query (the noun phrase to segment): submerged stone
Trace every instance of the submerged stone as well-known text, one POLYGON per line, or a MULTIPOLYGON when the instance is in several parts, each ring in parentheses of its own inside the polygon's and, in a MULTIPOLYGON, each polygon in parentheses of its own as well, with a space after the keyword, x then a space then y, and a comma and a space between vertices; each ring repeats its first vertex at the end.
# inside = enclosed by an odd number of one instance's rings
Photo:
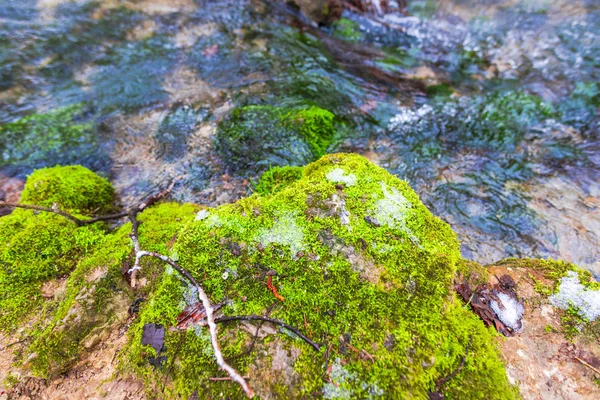
POLYGON ((281 108, 269 106, 245 106, 234 110, 219 126, 216 137, 216 148, 222 159, 236 171, 257 172, 273 166, 283 166, 287 165, 298 166, 305 165, 323 155, 333 138, 335 132, 333 124, 334 116, 331 112, 317 107, 295 109, 281 108))

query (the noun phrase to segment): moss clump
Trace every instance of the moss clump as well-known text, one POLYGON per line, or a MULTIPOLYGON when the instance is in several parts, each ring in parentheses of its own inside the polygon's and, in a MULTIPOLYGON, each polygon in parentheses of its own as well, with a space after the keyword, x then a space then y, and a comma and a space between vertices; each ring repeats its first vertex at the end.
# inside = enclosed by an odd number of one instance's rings
POLYGON ((129 236, 130 226, 119 229, 115 234, 105 236, 98 241, 93 251, 79 262, 67 280, 64 298, 60 299, 49 323, 38 327, 31 333, 33 339, 31 344, 24 353, 27 365, 36 376, 47 378, 63 373, 78 359, 83 349, 91 347, 107 337, 110 332, 101 332, 111 323, 115 321, 123 322, 127 317, 127 308, 131 301, 127 284, 122 277, 121 268, 123 262, 131 250, 129 236))
MULTIPOLYGON (((101 224, 79 227, 63 217, 48 213, 36 213, 32 210, 16 209, 9 215, 0 218, 0 297, 0 330, 11 330, 42 301, 40 287, 46 281, 69 273, 80 259, 91 252, 95 245, 103 238, 104 234, 101 224)), ((21 199, 23 203, 45 206, 52 206, 55 202, 63 209, 79 214, 86 214, 92 211, 106 211, 111 209, 114 192, 110 183, 82 166, 49 168, 36 171, 27 180, 21 199)))
POLYGON ((86 215, 107 213, 113 209, 114 190, 108 181, 82 166, 55 166, 57 167, 39 169, 33 172, 28 178, 27 183, 21 195, 21 203, 50 207, 56 203, 61 209, 86 215))
POLYGON ((486 268, 480 264, 476 262, 468 260, 462 259, 457 262, 457 269, 456 274, 459 281, 464 282, 468 282, 471 287, 475 288, 478 286, 488 282, 489 278, 489 274, 486 268))
MULTIPOLYGON (((346 397, 423 398, 437 389, 435 384, 453 373, 465 357, 465 366, 441 390, 450 398, 478 397, 516 398, 494 344, 494 331, 484 327, 480 320, 456 300, 451 288, 460 256, 458 241, 449 226, 430 213, 407 184, 357 155, 333 154, 307 166, 302 177, 269 196, 254 196, 204 212, 180 232, 174 249, 181 265, 201 280, 213 302, 224 304, 222 311, 225 315, 266 314, 298 327, 323 346, 318 353, 289 332, 272 327, 257 336, 252 352, 248 350, 256 331, 256 326, 245 324, 220 325, 220 341, 224 354, 241 373, 249 376, 260 396, 281 393, 289 397, 346 397), (265 285, 267 273, 273 276, 273 284, 285 301, 277 300, 265 285)), ((207 379, 219 373, 212 358, 206 329, 198 326, 184 330, 172 329, 182 309, 195 301, 193 292, 168 270, 163 276, 159 288, 141 311, 139 322, 133 330, 130 365, 141 375, 157 381, 156 376, 168 375, 166 392, 173 396, 188 396, 197 391, 200 397, 240 397, 240 388, 232 382, 213 383, 207 379), (156 353, 140 344, 141 328, 146 322, 165 325, 166 366, 160 372, 150 365, 147 356, 156 353)))
POLYGON ((231 166, 237 170, 247 170, 255 172, 270 166, 295 165, 303 165, 316 159, 324 154, 334 135, 334 115, 329 111, 315 107, 300 109, 292 109, 267 106, 245 106, 232 111, 228 118, 219 124, 216 136, 216 147, 221 157, 231 166))
POLYGON ((358 42, 363 38, 363 34, 360 32, 359 25, 357 22, 350 20, 346 18, 341 18, 337 21, 333 23, 333 35, 341 39, 352 42, 358 42))
POLYGON ((263 173, 254 187, 254 192, 260 195, 267 195, 276 193, 282 190, 290 184, 300 179, 301 179, 304 167, 292 166, 285 166, 281 167, 273 167, 263 173))
MULTIPOLYGON (((50 321, 37 326, 30 335, 32 339, 31 343, 22 354, 22 358, 36 376, 47 378, 63 373, 80 357, 82 352, 107 339, 116 324, 123 324, 128 317, 127 310, 133 299, 134 293, 123 278, 121 269, 131 253, 131 246, 129 237, 131 230, 130 224, 126 224, 114 232, 105 234, 96 242, 94 248, 82 257, 68 277, 64 294, 51 309, 50 321)), ((141 245, 145 250, 156 251, 176 257, 170 250, 177 233, 183 225, 193 219, 198 207, 190 204, 162 203, 146 210, 137 217, 140 222, 139 237, 141 245)), ((140 279, 148 283, 137 292, 137 298, 142 298, 151 292, 160 297, 163 292, 161 280, 154 277, 163 275, 164 265, 145 258, 140 279)), ((181 295, 180 291, 173 290, 171 296, 176 297, 181 295)))
POLYGON ((446 98, 452 95, 454 92, 451 86, 447 84, 438 84, 436 85, 432 85, 427 87, 427 96, 436 98, 434 97, 446 98))
POLYGON ((93 124, 84 120, 86 112, 84 105, 78 104, 52 111, 46 114, 35 114, 21 118, 16 122, 0 125, 0 166, 10 164, 22 164, 33 167, 40 167, 48 164, 48 160, 64 163, 86 162, 95 152, 96 147, 95 130, 93 124))

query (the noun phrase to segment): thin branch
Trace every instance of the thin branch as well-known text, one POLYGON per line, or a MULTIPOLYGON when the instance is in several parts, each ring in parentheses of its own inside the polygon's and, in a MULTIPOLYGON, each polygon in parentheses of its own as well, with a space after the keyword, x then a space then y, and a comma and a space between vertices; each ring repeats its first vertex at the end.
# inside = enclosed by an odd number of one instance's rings
MULTIPOLYGON (((209 377, 208 380, 213 381, 230 381, 233 379, 230 377, 209 377)), ((249 377, 245 376, 244 379, 249 379, 249 377)))
POLYGON ((574 357, 574 359, 581 363, 583 365, 587 367, 593 371, 600 376, 600 370, 599 370, 588 363, 582 359, 578 357, 574 357))
POLYGON ((52 207, 52 208, 33 205, 17 203, 11 203, 3 201, 0 201, 0 207, 10 207, 26 209, 41 211, 52 213, 59 215, 73 222, 79 226, 81 226, 84 224, 84 220, 81 220, 61 210, 57 207, 52 207))
POLYGON ((314 342, 304 335, 296 328, 282 321, 272 318, 255 315, 249 315, 247 316, 226 316, 215 319, 214 323, 222 323, 234 321, 240 321, 244 320, 251 321, 264 321, 269 322, 273 324, 281 326, 295 334, 303 340, 317 351, 319 351, 322 346, 314 342))
POLYGON ((214 310, 208 297, 202 287, 188 271, 181 267, 175 262, 168 257, 154 252, 141 251, 136 254, 136 258, 140 258, 147 256, 158 258, 171 266, 187 279, 191 284, 197 288, 199 297, 206 311, 207 321, 211 338, 212 345, 218 365, 229 374, 230 377, 241 386, 248 397, 252 398, 254 393, 245 380, 238 372, 226 363, 221 352, 220 347, 218 342, 217 329, 214 316, 214 310))

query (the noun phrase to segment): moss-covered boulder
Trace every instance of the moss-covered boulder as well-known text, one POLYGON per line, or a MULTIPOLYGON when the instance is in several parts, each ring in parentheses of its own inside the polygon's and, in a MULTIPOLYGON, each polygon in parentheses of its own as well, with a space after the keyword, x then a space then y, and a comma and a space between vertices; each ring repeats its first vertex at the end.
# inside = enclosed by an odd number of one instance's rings
POLYGON ((114 189, 108 181, 83 166, 55 166, 57 167, 39 169, 35 171, 28 177, 26 185, 21 195, 21 203, 42 206, 51 207, 55 204, 64 210, 84 214, 100 214, 109 212, 114 206, 114 189))
MULTIPOLYGON (((226 359, 245 376, 261 398, 426 398, 430 392, 442 392, 449 398, 513 398, 517 396, 509 384, 495 345, 495 333, 457 300, 451 288, 460 256, 458 242, 450 227, 429 212, 409 185, 357 155, 333 154, 305 167, 302 176, 274 193, 261 196, 257 195, 214 209, 203 210, 180 232, 172 253, 181 265, 198 278, 223 315, 268 315, 296 327, 321 346, 318 352, 290 331, 265 323, 236 322, 220 325, 220 343, 226 359)), ((243 395, 236 383, 208 379, 223 375, 215 363, 207 330, 199 324, 181 324, 180 313, 198 302, 193 291, 168 267, 130 330, 131 344, 126 353, 129 366, 146 380, 151 393, 161 392, 173 397, 196 395, 200 398, 238 398, 243 395), (165 343, 160 351, 141 344, 144 324, 165 326, 165 343)))
POLYGON ((279 166, 290 165, 295 166, 304 165, 315 160, 324 154, 335 134, 334 123, 334 115, 329 111, 316 107, 293 109, 268 106, 246 106, 234 109, 228 117, 219 124, 216 136, 216 148, 222 159, 231 167, 238 171, 257 172, 273 166, 279 166))
MULTIPOLYGON (((132 251, 130 238, 131 226, 129 222, 114 232, 107 234, 99 240, 93 251, 81 258, 66 281, 64 293, 55 304, 50 321, 34 332, 32 343, 22 352, 25 365, 35 376, 54 377, 65 372, 82 357, 84 352, 107 340, 113 330, 122 329, 129 315, 128 311, 135 299, 144 299, 147 290, 155 290, 155 286, 147 282, 135 293, 124 278, 122 268, 128 266, 128 257, 132 251)), ((169 254, 177 233, 181 226, 193 219, 199 206, 189 204, 163 203, 142 212, 138 218, 141 224, 139 232, 140 242, 144 249, 169 254)), ((146 276, 150 278, 163 272, 165 266, 147 259, 144 265, 146 276)))
MULTIPOLYGON (((41 303, 42 298, 41 287, 44 282, 68 274, 80 259, 90 252, 103 237, 105 233, 101 223, 83 227, 78 227, 72 222, 56 214, 35 212, 31 210, 15 209, 11 214, 0 218, 0 309, 0 330, 10 330, 41 303)), ((91 212, 102 212, 112 209, 114 192, 109 182, 83 167, 81 166, 47 168, 35 171, 28 179, 21 197, 21 203, 52 207, 55 203, 63 209, 81 215, 85 215, 91 212)))

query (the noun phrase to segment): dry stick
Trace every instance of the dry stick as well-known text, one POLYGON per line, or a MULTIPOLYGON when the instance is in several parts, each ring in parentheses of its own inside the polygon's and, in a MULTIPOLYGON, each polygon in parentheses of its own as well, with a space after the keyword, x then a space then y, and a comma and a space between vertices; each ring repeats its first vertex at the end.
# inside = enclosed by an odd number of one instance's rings
POLYGON ((79 226, 83 225, 83 221, 61 210, 57 207, 53 207, 51 208, 25 204, 15 203, 11 203, 3 201, 0 201, 0 207, 11 207, 41 211, 57 214, 63 217, 68 219, 73 222, 79 226))
POLYGON ((129 212, 123 212, 115 214, 111 214, 99 216, 88 219, 83 220, 76 217, 61 210, 57 207, 52 207, 52 208, 33 205, 0 201, 0 207, 12 207, 17 208, 28 209, 47 212, 56 214, 68 219, 74 223, 79 226, 83 226, 95 223, 96 222, 109 220, 122 218, 127 216, 129 212))
POLYGON ((253 321, 264 321, 268 322, 284 327, 298 336, 317 351, 319 351, 322 346, 314 342, 301 333, 300 333, 298 329, 279 320, 261 316, 255 315, 249 315, 247 316, 226 316, 215 319, 214 323, 221 323, 233 321, 239 321, 244 320, 253 321))
MULTIPOLYGON (((208 380, 213 381, 230 381, 233 379, 230 377, 209 377, 208 380)), ((244 379, 249 379, 249 377, 245 376, 244 379)))
POLYGON ((157 258, 168 264, 176 270, 198 290, 198 295, 205 309, 212 345, 218 365, 229 374, 230 377, 241 386, 248 397, 252 398, 254 393, 245 380, 237 371, 226 363, 220 350, 217 334, 217 328, 214 319, 214 309, 208 297, 202 287, 189 272, 180 266, 174 261, 168 257, 158 253, 141 250, 138 237, 139 222, 136 217, 138 213, 169 193, 173 185, 173 181, 169 188, 151 198, 130 211, 128 217, 132 223, 132 230, 131 237, 134 245, 135 257, 134 266, 130 269, 132 286, 135 286, 135 276, 137 271, 141 269, 140 264, 141 258, 147 256, 157 258))
POLYGON ((163 261, 171 266, 175 269, 189 281, 193 285, 197 288, 199 297, 205 309, 207 318, 211 340, 217 362, 218 365, 229 374, 231 378, 241 386, 248 397, 253 397, 254 393, 245 380, 239 373, 225 362, 218 343, 217 332, 217 328, 214 316, 214 310, 208 297, 201 286, 193 277, 189 272, 181 267, 175 262, 168 257, 154 252, 140 251, 136 256, 136 258, 141 258, 145 256, 149 256, 157 258, 163 261))
POLYGON ((583 365, 589 368, 597 374, 600 375, 600 370, 599 370, 591 365, 585 361, 577 357, 574 357, 574 359, 578 361, 583 365))

